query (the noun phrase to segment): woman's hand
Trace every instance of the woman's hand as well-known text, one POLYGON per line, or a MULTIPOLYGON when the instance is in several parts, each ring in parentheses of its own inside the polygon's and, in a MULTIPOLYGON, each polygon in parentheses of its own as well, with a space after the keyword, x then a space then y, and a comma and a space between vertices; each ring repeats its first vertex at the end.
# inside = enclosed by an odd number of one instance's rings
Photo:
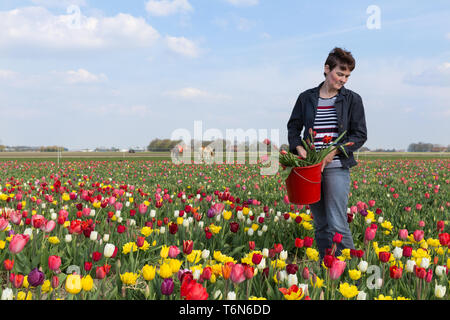
POLYGON ((307 153, 305 149, 301 146, 297 146, 296 149, 298 153, 298 155, 302 157, 304 159, 306 159, 307 155, 307 153))
POLYGON ((338 152, 338 149, 335 149, 332 151, 323 159, 321 171, 323 172, 324 169, 326 165, 333 161, 333 159, 338 152))

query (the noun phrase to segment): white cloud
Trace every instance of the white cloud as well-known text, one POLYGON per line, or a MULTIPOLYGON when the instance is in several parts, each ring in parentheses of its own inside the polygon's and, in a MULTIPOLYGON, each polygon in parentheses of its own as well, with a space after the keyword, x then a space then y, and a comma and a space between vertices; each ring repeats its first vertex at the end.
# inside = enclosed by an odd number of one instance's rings
POLYGON ((233 5, 238 6, 252 6, 257 5, 259 4, 259 0, 227 0, 225 1, 233 5))
POLYGON ((63 8, 67 8, 71 6, 85 6, 87 5, 85 0, 31 0, 32 3, 39 6, 50 7, 63 8))
POLYGON ((253 28, 255 24, 253 21, 240 17, 237 20, 236 25, 237 23, 237 29, 241 31, 248 31, 253 28))
POLYGON ((450 86, 450 62, 446 62, 434 67, 430 67, 416 73, 410 73, 406 75, 404 81, 408 84, 419 86, 432 86, 445 87, 450 86))
POLYGON ((122 105, 110 104, 111 105, 97 107, 89 108, 89 110, 100 115, 107 116, 105 115, 122 116, 120 117, 129 116, 147 116, 152 115, 152 111, 148 106, 144 105, 136 105, 126 106, 122 105))
POLYGON ((166 43, 168 48, 173 51, 179 54, 190 57, 195 58, 199 56, 200 54, 200 50, 194 42, 186 38, 182 37, 177 37, 167 36, 166 39, 166 43))
POLYGON ((177 90, 169 91, 164 92, 163 94, 177 98, 186 99, 186 100, 203 99, 213 99, 217 100, 230 99, 230 97, 222 94, 212 93, 207 91, 192 87, 188 87, 177 90))
POLYGON ((13 10, 0 12, 0 48, 23 47, 30 47, 57 49, 92 49, 118 47, 151 47, 159 37, 159 33, 142 18, 137 18, 131 15, 120 13, 115 16, 98 18, 84 16, 81 12, 64 15, 54 15, 46 9, 41 7, 27 7, 13 10))
POLYGON ((146 9, 149 14, 156 16, 166 16, 180 12, 188 12, 193 10, 193 8, 187 0, 159 0, 161 1, 153 0, 149 0, 146 4, 146 9))
POLYGON ((93 83, 106 81, 107 79, 106 75, 102 74, 96 75, 84 69, 79 69, 77 70, 71 70, 66 72, 66 81, 71 84, 86 83, 93 83))
POLYGON ((0 70, 0 79, 2 79, 4 80, 13 78, 17 76, 17 73, 13 71, 9 70, 0 70))

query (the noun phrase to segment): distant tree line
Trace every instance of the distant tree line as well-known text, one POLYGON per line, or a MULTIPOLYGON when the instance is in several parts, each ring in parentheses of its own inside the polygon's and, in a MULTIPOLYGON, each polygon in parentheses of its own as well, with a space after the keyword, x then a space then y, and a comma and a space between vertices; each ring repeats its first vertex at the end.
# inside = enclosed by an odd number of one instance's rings
POLYGON ((408 147, 407 151, 410 152, 450 152, 450 144, 446 147, 441 145, 436 144, 419 142, 420 143, 411 143, 408 147))

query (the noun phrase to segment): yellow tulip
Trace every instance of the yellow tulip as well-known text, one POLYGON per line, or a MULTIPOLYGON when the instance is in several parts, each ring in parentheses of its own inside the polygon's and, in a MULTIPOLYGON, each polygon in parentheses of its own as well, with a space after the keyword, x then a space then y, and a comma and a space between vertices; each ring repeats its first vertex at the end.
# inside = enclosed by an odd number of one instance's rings
POLYGON ((142 269, 142 273, 145 280, 150 281, 154 279, 156 271, 156 267, 146 264, 142 269))
POLYGON ((88 291, 92 290, 93 286, 93 280, 91 276, 89 275, 87 275, 81 279, 82 288, 84 291, 88 291))
POLYGON ((80 292, 82 288, 81 279, 80 275, 74 274, 70 274, 72 275, 68 275, 66 279, 65 288, 68 293, 74 294, 74 295, 79 293, 80 292))
POLYGON ((161 249, 160 254, 161 258, 163 258, 164 259, 168 257, 170 247, 165 245, 163 245, 161 249))
POLYGON ((160 267, 159 274, 161 278, 168 278, 172 276, 172 270, 169 264, 165 263, 163 263, 160 267))
POLYGON ((347 283, 341 283, 339 289, 340 293, 345 297, 348 298, 352 298, 356 296, 359 292, 356 286, 352 285, 350 285, 347 283))
POLYGON ((120 277, 121 281, 125 284, 130 285, 135 285, 138 277, 139 277, 139 274, 130 272, 126 272, 125 274, 121 274, 120 277))

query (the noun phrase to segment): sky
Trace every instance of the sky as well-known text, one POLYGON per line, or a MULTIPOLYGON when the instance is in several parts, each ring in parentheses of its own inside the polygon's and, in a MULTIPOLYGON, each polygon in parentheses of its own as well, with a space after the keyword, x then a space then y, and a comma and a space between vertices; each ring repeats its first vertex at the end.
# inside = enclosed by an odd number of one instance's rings
POLYGON ((362 96, 366 116, 368 139, 365 146, 369 148, 406 149, 410 143, 426 142, 447 146, 450 142, 450 4, 448 0, 424 1, 375 1, 354 0, 342 1, 270 0, 28 0, 0 0, 0 138, 2 144, 10 146, 63 146, 72 150, 101 147, 145 147, 154 139, 172 138, 180 129, 195 137, 195 124, 201 123, 200 138, 212 130, 226 138, 227 130, 256 131, 258 142, 267 137, 280 144, 287 143, 287 123, 299 93, 322 83, 324 62, 329 52, 336 46, 351 51, 356 60, 356 67, 345 86, 362 96))

